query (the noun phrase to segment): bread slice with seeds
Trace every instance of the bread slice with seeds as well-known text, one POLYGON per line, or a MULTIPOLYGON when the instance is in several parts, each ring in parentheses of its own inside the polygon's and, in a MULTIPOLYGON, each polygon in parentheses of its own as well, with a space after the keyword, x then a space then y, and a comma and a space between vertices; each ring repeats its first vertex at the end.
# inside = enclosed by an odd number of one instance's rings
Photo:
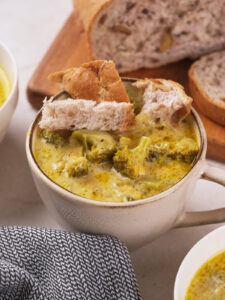
POLYGON ((225 0, 166 0, 160 1, 154 0, 74 0, 74 8, 79 15, 83 23, 87 34, 89 46, 90 59, 112 59, 116 64, 119 72, 126 72, 141 68, 152 68, 160 66, 186 58, 196 58, 205 54, 225 48, 225 0))
POLYGON ((192 65, 188 73, 189 77, 189 86, 190 92, 198 109, 206 116, 211 119, 225 126, 225 51, 219 51, 203 57, 194 63, 192 65))

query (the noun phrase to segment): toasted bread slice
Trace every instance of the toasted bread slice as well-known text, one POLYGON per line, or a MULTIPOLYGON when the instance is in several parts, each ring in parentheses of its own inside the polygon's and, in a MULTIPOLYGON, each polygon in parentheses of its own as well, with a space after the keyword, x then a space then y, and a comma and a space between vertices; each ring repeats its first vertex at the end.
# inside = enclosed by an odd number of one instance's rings
POLYGON ((189 86, 190 92, 198 109, 206 116, 211 119, 225 126, 225 51, 219 51, 205 56, 193 63, 190 69, 188 74, 189 78, 189 86))
POLYGON ((185 94, 184 89, 181 85, 175 82, 170 80, 160 79, 146 79, 138 81, 132 84, 143 91, 143 100, 144 104, 142 110, 142 112, 149 114, 154 120, 159 120, 168 122, 173 124, 177 123, 188 115, 191 107, 192 99, 185 94))
POLYGON ((68 92, 72 98, 77 99, 83 99, 96 101, 98 103, 107 101, 124 102, 130 102, 130 101, 125 88, 117 71, 114 62, 112 61, 96 60, 98 61, 94 61, 82 64, 79 68, 74 68, 50 74, 49 79, 55 82, 61 83, 64 90, 68 92))
POLYGON ((42 118, 38 125, 42 128, 45 128, 51 130, 58 130, 62 129, 71 130, 85 129, 107 131, 115 131, 122 132, 128 130, 134 123, 135 118, 132 104, 124 102, 119 103, 115 102, 104 102, 97 104, 95 101, 79 99, 75 100, 73 99, 69 99, 53 101, 51 100, 45 100, 42 111, 42 118))

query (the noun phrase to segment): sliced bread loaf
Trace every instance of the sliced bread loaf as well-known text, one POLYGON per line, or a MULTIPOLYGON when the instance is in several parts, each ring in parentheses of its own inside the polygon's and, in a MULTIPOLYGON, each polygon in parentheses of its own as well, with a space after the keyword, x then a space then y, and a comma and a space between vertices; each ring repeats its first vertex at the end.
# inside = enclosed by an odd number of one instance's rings
POLYGON ((115 102, 104 102, 97 104, 95 101, 78 99, 69 99, 53 101, 51 100, 45 100, 42 110, 42 118, 38 125, 42 128, 45 128, 51 130, 58 130, 62 129, 71 130, 85 129, 107 131, 117 131, 122 132, 128 130, 134 123, 135 118, 132 104, 124 102, 119 103, 115 102))
POLYGON ((97 60, 82 64, 79 68, 72 68, 67 70, 54 73, 49 75, 49 79, 56 82, 61 83, 64 90, 68 92, 72 98, 77 99, 84 99, 96 101, 98 103, 107 101, 124 102, 130 102, 130 101, 125 88, 117 71, 114 62, 112 61, 97 60))
POLYGON ((190 92, 198 109, 206 116, 215 121, 225 126, 225 51, 219 51, 203 57, 194 63, 192 65, 189 71, 189 84, 190 92))
POLYGON ((151 68, 156 67, 180 60, 187 57, 192 58, 196 58, 207 53, 225 48, 225 0, 166 0, 162 1, 136 0, 74 0, 74 5, 75 9, 79 14, 82 20, 88 36, 91 59, 110 59, 114 60, 120 73, 146 67, 151 68))
POLYGON ((159 120, 175 124, 187 116, 190 112, 191 105, 192 99, 185 94, 184 89, 181 85, 175 82, 170 80, 160 79, 146 79, 138 81, 132 84, 143 91, 143 104, 142 112, 146 113, 151 116, 155 120, 159 120))

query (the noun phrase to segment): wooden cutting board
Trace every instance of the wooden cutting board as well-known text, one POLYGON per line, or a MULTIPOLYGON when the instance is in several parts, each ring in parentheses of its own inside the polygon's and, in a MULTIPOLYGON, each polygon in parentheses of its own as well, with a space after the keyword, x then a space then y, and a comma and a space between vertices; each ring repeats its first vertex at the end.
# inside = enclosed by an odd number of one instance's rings
MULTIPOLYGON (((27 95, 30 102, 37 109, 41 107, 44 97, 56 94, 60 89, 59 85, 54 84, 47 80, 48 74, 60 70, 78 66, 82 63, 88 61, 88 54, 87 39, 81 23, 77 15, 72 13, 64 25, 38 66, 28 83, 27 90, 27 95)), ((150 77, 171 79, 183 84, 188 94, 188 88, 187 71, 191 63, 191 60, 183 60, 183 61, 158 68, 152 69, 144 69, 120 75, 124 76, 140 78, 150 77)), ((207 156, 211 158, 225 162, 225 127, 218 124, 208 119, 200 113, 200 115, 207 131, 208 143, 208 147, 207 156)))

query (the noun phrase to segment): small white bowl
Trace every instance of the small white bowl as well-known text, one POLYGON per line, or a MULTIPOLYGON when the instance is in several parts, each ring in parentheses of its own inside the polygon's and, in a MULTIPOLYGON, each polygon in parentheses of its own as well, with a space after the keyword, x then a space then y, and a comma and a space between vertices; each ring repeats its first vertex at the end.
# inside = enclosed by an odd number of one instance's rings
POLYGON ((184 259, 181 264, 176 277, 174 289, 174 300, 184 300, 189 286, 191 281, 195 274, 205 262, 219 253, 224 250, 225 252, 225 225, 208 234, 197 243, 193 246, 184 259))
POLYGON ((11 83, 12 88, 10 94, 4 103, 0 108, 0 142, 1 142, 5 135, 7 129, 9 125, 11 119, 16 107, 18 99, 18 75, 16 63, 14 58, 9 49, 0 41, 0 65, 6 72, 8 76, 11 83))

